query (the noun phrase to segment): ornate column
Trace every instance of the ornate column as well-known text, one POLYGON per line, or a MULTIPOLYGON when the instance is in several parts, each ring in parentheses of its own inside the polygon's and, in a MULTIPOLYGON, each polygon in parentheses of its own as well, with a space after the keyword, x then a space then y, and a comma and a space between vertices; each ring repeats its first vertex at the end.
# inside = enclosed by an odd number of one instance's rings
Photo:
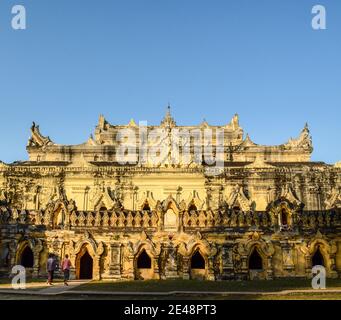
POLYGON ((159 256, 156 256, 152 258, 153 267, 154 273, 154 278, 156 279, 160 279, 159 264, 159 256))
POLYGON ((43 249, 43 244, 41 240, 38 240, 38 243, 34 246, 33 251, 34 259, 34 263, 32 276, 34 277, 38 277, 39 276, 40 266, 40 254, 43 249))
POLYGON ((11 272, 12 267, 16 265, 17 264, 16 257, 16 250, 18 245, 17 241, 14 240, 9 243, 9 255, 10 259, 9 264, 9 272, 11 272))
POLYGON ((266 260, 267 260, 267 264, 266 277, 267 280, 272 280, 273 278, 272 260, 272 259, 271 255, 270 257, 269 255, 266 260))
POLYGON ((207 280, 213 281, 215 280, 214 265, 214 257, 209 257, 208 260, 207 276, 207 280))
POLYGON ((134 254, 132 246, 128 244, 126 244, 122 249, 121 247, 122 261, 122 266, 121 277, 126 279, 129 280, 133 280, 135 279, 134 260, 134 254))
POLYGON ((184 228, 183 227, 183 218, 184 212, 182 211, 179 212, 179 216, 178 231, 180 233, 182 233, 184 228))
POLYGON ((100 255, 96 254, 94 258, 93 259, 93 279, 99 281, 97 280, 101 280, 100 265, 100 257, 101 259, 100 255))
POLYGON ((183 256, 183 279, 185 280, 189 280, 190 278, 190 267, 189 265, 190 257, 187 257, 183 256))
POLYGON ((223 245, 221 251, 222 249, 222 275, 223 279, 233 279, 234 275, 233 259, 232 248, 231 246, 227 245, 223 245))
POLYGON ((122 245, 119 243, 110 243, 109 252, 109 258, 110 256, 108 274, 105 278, 114 279, 120 279, 121 277, 121 263, 122 245))
POLYGON ((163 250, 165 251, 165 257, 166 261, 164 261, 165 267, 165 275, 166 279, 173 279, 178 278, 178 271, 176 257, 177 257, 176 250, 174 247, 173 242, 164 244, 163 250))
POLYGON ((286 275, 290 276, 295 270, 295 268, 293 260, 293 248, 290 242, 286 240, 280 242, 282 250, 283 264, 283 269, 284 275, 286 275))

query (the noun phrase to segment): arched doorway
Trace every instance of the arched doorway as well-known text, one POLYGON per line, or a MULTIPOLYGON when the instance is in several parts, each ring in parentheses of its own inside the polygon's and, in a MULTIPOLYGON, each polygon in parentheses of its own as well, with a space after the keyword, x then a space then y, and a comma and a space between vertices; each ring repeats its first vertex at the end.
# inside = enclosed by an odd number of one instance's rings
POLYGON ((205 269, 205 261, 203 257, 202 256, 199 251, 196 251, 194 255, 192 256, 191 261, 191 268, 194 269, 205 269))
POLYGON ((151 269, 151 259, 144 249, 139 256, 137 260, 137 268, 140 269, 151 269))
POLYGON ((312 267, 319 265, 324 266, 325 268, 325 264, 324 259, 319 247, 318 247, 312 258, 312 267))
POLYGON ((250 280, 266 279, 266 273, 264 269, 263 259, 259 252, 255 247, 249 257, 248 263, 250 280))
POLYGON ((87 250, 86 250, 82 256, 81 257, 79 263, 79 279, 83 280, 84 279, 92 279, 93 277, 93 260, 87 250))
POLYGON ((249 270, 263 270, 263 260, 259 253, 257 249, 254 249, 249 258, 249 270))
POLYGON ((32 251, 30 247, 28 246, 26 246, 22 252, 20 262, 21 265, 26 268, 33 268, 34 264, 34 256, 32 251))
POLYGON ((197 279, 201 280, 205 279, 206 275, 206 261, 198 249, 192 256, 190 262, 191 279, 197 279))
POLYGON ((154 275, 153 268, 152 259, 146 251, 147 250, 143 249, 138 256, 136 262, 136 278, 137 280, 141 280, 152 279, 154 275))

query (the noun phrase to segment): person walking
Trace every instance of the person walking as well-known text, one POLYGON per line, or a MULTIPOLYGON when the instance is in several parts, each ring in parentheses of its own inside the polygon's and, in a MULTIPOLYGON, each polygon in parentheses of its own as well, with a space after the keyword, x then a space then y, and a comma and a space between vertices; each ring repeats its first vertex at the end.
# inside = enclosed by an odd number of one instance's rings
POLYGON ((53 285, 54 273, 54 272, 56 268, 56 262, 53 254, 49 254, 48 260, 47 261, 47 265, 48 279, 47 284, 52 285, 53 285))
POLYGON ((71 262, 69 258, 68 254, 66 254, 64 260, 62 261, 61 268, 63 272, 64 276, 64 285, 68 286, 68 283, 70 275, 71 262))

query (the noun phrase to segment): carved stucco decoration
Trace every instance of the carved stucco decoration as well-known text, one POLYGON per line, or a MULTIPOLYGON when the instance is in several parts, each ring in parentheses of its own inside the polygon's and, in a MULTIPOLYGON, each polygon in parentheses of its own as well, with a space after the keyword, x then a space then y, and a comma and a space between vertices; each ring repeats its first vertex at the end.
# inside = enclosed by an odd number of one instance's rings
POLYGON ((195 251, 198 250, 205 256, 208 257, 214 257, 217 253, 217 248, 214 244, 210 244, 202 235, 200 232, 198 232, 190 238, 187 242, 181 241, 175 241, 175 242, 178 247, 178 252, 183 256, 188 257, 192 256, 195 251))
POLYGON ((328 197, 325 201, 325 206, 327 210, 336 209, 341 209, 341 188, 333 188, 331 193, 330 193, 328 197))
POLYGON ((157 202, 157 200, 156 202, 153 196, 153 193, 149 191, 142 193, 141 199, 138 204, 138 207, 137 205, 138 210, 143 210, 144 206, 147 204, 148 204, 151 210, 156 210, 157 202))
POLYGON ((49 137, 44 137, 40 132, 39 126, 35 124, 35 122, 34 121, 31 127, 31 138, 29 139, 28 146, 40 147, 41 148, 52 145, 55 145, 49 137))
POLYGON ((170 195, 162 202, 162 207, 165 213, 168 209, 172 209, 177 215, 180 211, 180 209, 176 201, 173 197, 174 196, 170 195))
POLYGON ((132 244, 132 249, 133 255, 137 256, 144 248, 149 255, 150 253, 152 257, 156 257, 156 256, 160 255, 161 249, 161 245, 162 244, 153 242, 146 233, 145 231, 142 231, 140 238, 133 246, 132 244))
POLYGON ((245 256, 249 256, 251 253, 254 247, 255 247, 259 248, 261 252, 259 253, 265 255, 266 257, 270 257, 274 254, 275 250, 273 244, 269 241, 262 238, 261 234, 257 232, 253 232, 253 233, 246 234, 242 240, 237 244, 238 249, 237 250, 239 254, 245 256))
POLYGON ((198 192, 194 190, 193 192, 188 198, 186 202, 187 202, 187 208, 188 208, 193 204, 197 209, 198 210, 203 210, 203 209, 205 205, 205 201, 200 199, 198 192))
POLYGON ((309 129, 308 124, 306 124, 299 137, 295 139, 291 138, 285 146, 285 147, 290 148, 303 148, 308 150, 311 152, 313 148, 312 143, 312 138, 310 134, 310 130, 309 129))
POLYGON ((93 206, 97 212, 101 207, 104 207, 109 210, 113 209, 115 207, 116 203, 116 202, 111 196, 109 190, 109 188, 103 185, 99 187, 98 187, 94 196, 92 200, 93 206))
POLYGON ((253 203, 245 194, 243 188, 239 185, 237 185, 233 190, 228 198, 226 202, 230 208, 236 207, 240 207, 240 209, 244 212, 252 211, 253 209, 253 203))
POLYGON ((77 242, 71 240, 69 244, 69 249, 71 254, 75 256, 76 255, 81 251, 84 246, 87 246, 88 251, 89 249, 89 254, 94 257, 97 256, 101 256, 104 252, 104 245, 102 241, 99 241, 98 245, 89 232, 86 231, 84 234, 83 239, 77 242))
POLYGON ((337 245, 336 241, 328 239, 328 237, 323 234, 318 230, 314 237, 307 241, 303 241, 302 245, 297 245, 298 249, 305 255, 306 265, 306 269, 309 274, 312 263, 312 258, 316 251, 320 250, 324 260, 327 273, 331 276, 336 276, 335 265, 336 261, 335 260, 335 256, 337 252, 337 245))
POLYGON ((319 245, 321 250, 322 251, 328 255, 332 255, 336 253, 337 251, 337 245, 335 241, 331 240, 330 240, 318 230, 313 238, 312 238, 308 241, 303 241, 302 245, 299 246, 299 249, 307 256, 312 256, 316 250, 319 245))

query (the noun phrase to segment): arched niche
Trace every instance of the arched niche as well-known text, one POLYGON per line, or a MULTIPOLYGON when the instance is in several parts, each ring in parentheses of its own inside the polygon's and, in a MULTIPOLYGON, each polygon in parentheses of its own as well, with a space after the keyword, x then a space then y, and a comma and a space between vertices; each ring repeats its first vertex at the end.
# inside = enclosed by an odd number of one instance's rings
POLYGON ((249 257, 248 264, 249 270, 255 270, 262 271, 263 269, 263 260, 262 256, 261 256, 256 248, 255 247, 249 257))
POLYGON ((177 230, 178 225, 177 220, 177 216, 173 209, 171 208, 170 208, 165 212, 164 217, 164 230, 167 231, 176 232, 177 230))
POLYGON ((321 251, 319 245, 316 250, 312 256, 311 261, 312 259, 312 267, 317 266, 326 266, 325 261, 325 259, 321 251))
POLYGON ((207 259, 199 249, 196 249, 192 255, 190 259, 190 277, 191 279, 202 280, 206 279, 208 267, 207 269, 207 259))
POLYGON ((154 274, 153 257, 149 251, 145 248, 141 248, 141 249, 137 255, 136 255, 134 263, 135 275, 135 279, 138 280, 145 280, 152 279, 154 278, 154 274))
POLYGON ((22 251, 21 253, 20 260, 20 265, 21 265, 26 268, 30 269, 34 267, 34 255, 32 250, 27 244, 22 251))
POLYGON ((94 253, 90 245, 88 244, 83 244, 76 256, 75 264, 76 272, 76 278, 79 279, 93 279, 94 277, 94 253))

